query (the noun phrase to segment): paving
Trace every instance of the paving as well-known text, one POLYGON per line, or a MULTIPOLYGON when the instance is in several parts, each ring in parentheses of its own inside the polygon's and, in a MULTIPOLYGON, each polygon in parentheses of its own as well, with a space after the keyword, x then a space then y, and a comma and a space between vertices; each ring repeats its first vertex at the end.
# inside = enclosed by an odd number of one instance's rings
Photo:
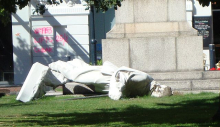
POLYGON ((11 95, 14 94, 18 94, 21 88, 21 86, 13 85, 0 85, 0 93, 11 95))

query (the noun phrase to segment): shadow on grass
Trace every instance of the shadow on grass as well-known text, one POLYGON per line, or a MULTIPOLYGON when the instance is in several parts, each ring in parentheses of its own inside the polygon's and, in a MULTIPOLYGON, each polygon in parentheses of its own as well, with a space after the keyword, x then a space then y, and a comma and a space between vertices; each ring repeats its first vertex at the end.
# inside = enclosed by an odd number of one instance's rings
MULTIPOLYGON (((37 125, 45 126, 49 125, 51 126, 79 125, 77 126, 96 125, 94 126, 102 125, 100 126, 106 125, 108 126, 117 124, 121 126, 138 126, 150 124, 157 124, 178 125, 185 124, 190 125, 188 124, 199 126, 209 126, 213 124, 210 120, 217 110, 219 105, 218 99, 220 98, 216 97, 211 99, 203 99, 184 101, 177 103, 172 104, 158 103, 155 108, 144 108, 139 105, 130 105, 125 108, 98 109, 94 112, 90 113, 75 112, 52 114, 47 113, 33 114, 25 114, 31 119, 23 119, 15 122, 20 122, 25 123, 29 125, 32 123, 37 123, 37 125)), ((220 123, 214 123, 219 124, 220 123)))
POLYGON ((5 93, 0 93, 0 98, 6 95, 5 94, 5 93))
POLYGON ((11 107, 20 106, 24 106, 31 105, 31 103, 26 103, 14 102, 15 103, 5 104, 0 104, 0 107, 11 107))
MULTIPOLYGON (((3 98, 5 97, 1 98, 1 100, 0 104, 0 108, 3 107, 8 107, 23 106, 34 105, 37 103, 35 101, 39 100, 37 99, 36 99, 32 101, 25 103, 22 102, 15 99, 17 97, 13 98, 14 99, 10 101, 12 102, 5 103, 1 103, 2 102, 6 101, 7 102, 8 100, 8 98, 7 97, 3 98)), ((51 96, 49 97, 43 97, 38 99, 42 100, 46 100, 44 101, 51 99, 55 97, 56 96, 51 96)))

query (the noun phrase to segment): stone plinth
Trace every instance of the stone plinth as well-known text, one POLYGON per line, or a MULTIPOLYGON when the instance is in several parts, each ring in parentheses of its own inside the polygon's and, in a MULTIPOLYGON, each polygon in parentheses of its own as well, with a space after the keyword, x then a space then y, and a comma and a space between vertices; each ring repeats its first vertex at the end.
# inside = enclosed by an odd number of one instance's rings
POLYGON ((188 71, 203 71, 203 44, 202 37, 197 35, 197 31, 191 27, 186 20, 186 14, 185 10, 186 6, 185 0, 127 0, 122 2, 122 7, 116 11, 116 23, 112 30, 107 33, 107 39, 104 39, 102 43, 103 61, 110 61, 114 64, 118 66, 126 66, 143 71, 150 72, 165 72, 188 71))
POLYGON ((117 11, 116 12, 116 23, 134 23, 153 22, 166 22, 181 21, 185 21, 186 19, 186 1, 184 0, 126 0, 122 2, 122 7, 117 9, 119 10, 117 11))

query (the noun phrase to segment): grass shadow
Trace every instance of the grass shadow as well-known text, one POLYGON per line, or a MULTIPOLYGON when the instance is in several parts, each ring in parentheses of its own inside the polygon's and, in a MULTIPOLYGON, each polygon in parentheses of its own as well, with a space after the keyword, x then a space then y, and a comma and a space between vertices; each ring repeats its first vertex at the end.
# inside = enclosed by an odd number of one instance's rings
POLYGON ((43 97, 41 98, 35 99, 29 102, 24 103, 15 99, 17 97, 12 95, 14 97, 13 100, 11 100, 8 102, 9 98, 8 100, 7 96, 2 97, 2 99, 0 96, 1 101, 0 104, 0 108, 9 107, 24 106, 35 105, 37 100, 40 99, 42 101, 46 101, 50 99, 56 97, 54 96, 43 97), (1 102, 5 102, 4 101, 8 103, 3 103, 1 102))
MULTIPOLYGON (((150 108, 146 108, 143 106, 137 104, 129 105, 124 108, 112 108, 108 109, 102 108, 103 109, 98 109, 92 112, 77 112, 55 113, 49 113, 29 114, 25 114, 31 119, 22 119, 15 122, 27 123, 27 125, 31 125, 31 123, 36 123, 41 126, 70 126, 68 125, 83 126, 93 125, 97 126, 101 125, 112 126, 118 126, 122 124, 124 126, 141 126, 151 124, 156 124, 177 125, 181 125, 186 124, 190 126, 192 125, 201 126, 209 126, 214 123, 212 123, 211 118, 217 110, 219 105, 218 99, 220 98, 216 97, 211 99, 198 99, 194 100, 182 101, 178 103, 169 104, 165 103, 157 103, 157 105, 161 107, 150 108), (36 117, 36 119, 32 119, 36 117)), ((215 125, 220 125, 219 123, 215 123, 215 125)))

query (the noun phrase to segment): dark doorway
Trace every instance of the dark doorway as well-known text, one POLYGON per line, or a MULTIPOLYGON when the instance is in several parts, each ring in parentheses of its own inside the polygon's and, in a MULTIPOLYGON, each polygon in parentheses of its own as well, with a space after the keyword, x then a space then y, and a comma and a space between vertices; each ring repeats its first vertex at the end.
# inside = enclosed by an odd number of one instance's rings
POLYGON ((220 44, 220 10, 213 10, 213 30, 214 44, 220 44))
POLYGON ((214 3, 212 3, 212 7, 213 23, 213 41, 216 47, 216 51, 215 49, 216 55, 216 64, 219 60, 220 62, 220 6, 218 4, 214 3))
POLYGON ((13 84, 13 79, 14 81, 13 74, 13 53, 12 36, 12 24, 10 23, 9 22, 6 26, 0 22, 0 81, 6 81, 10 83, 8 84, 13 84))

